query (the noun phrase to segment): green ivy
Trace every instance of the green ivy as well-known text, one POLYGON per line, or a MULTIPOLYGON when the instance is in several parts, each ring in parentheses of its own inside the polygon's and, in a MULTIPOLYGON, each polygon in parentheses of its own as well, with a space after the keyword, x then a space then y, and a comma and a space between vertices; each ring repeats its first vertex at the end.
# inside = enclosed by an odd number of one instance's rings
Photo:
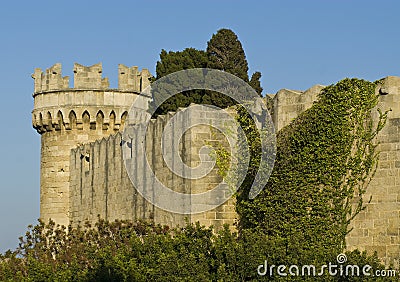
POLYGON ((237 195, 237 211, 240 217, 239 230, 259 230, 280 242, 285 241, 285 246, 281 251, 293 259, 322 260, 328 258, 332 259, 345 248, 345 237, 349 231, 349 223, 364 207, 363 198, 368 184, 376 168, 377 156, 375 137, 385 124, 387 113, 379 113, 379 120, 373 120, 372 113, 379 99, 375 93, 376 83, 355 79, 344 79, 336 84, 324 88, 313 106, 298 116, 292 123, 280 130, 277 136, 277 154, 274 169, 264 190, 253 200, 248 200, 248 193, 259 162, 256 151, 259 146, 259 138, 255 132, 254 125, 246 114, 239 110, 238 120, 243 126, 247 138, 251 141, 252 165, 247 179, 237 195))

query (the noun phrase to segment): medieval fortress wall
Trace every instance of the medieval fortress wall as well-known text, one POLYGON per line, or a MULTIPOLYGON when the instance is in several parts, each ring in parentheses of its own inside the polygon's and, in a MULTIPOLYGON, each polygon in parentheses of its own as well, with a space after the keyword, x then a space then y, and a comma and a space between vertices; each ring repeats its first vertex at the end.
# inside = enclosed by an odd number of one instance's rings
MULTIPOLYGON (((376 94, 379 94, 379 101, 376 108, 382 111, 390 110, 386 125, 377 137, 377 149, 380 153, 376 172, 364 196, 365 210, 360 212, 353 220, 351 226, 352 230, 348 235, 346 241, 348 249, 355 249, 366 250, 370 253, 377 252, 378 256, 387 264, 392 263, 399 268, 400 250, 400 129, 400 77, 388 76, 376 89, 376 94)), ((277 131, 289 124, 291 120, 303 111, 312 106, 312 102, 317 99, 317 94, 324 87, 316 85, 304 92, 282 89, 274 97, 273 119, 277 131)), ((378 118, 378 111, 373 114, 378 118)))
MULTIPOLYGON (((183 193, 192 194, 206 192, 218 185, 223 180, 215 168, 204 177, 197 179, 184 178, 172 172, 165 163, 161 145, 164 130, 174 114, 170 113, 151 120, 147 129, 140 123, 132 128, 133 138, 126 140, 121 133, 118 133, 94 142, 82 145, 72 150, 70 168, 70 220, 76 223, 88 220, 89 222, 94 223, 98 220, 98 216, 111 221, 117 219, 139 220, 144 219, 171 226, 184 226, 186 221, 193 222, 199 221, 202 225, 221 227, 225 224, 233 224, 236 218, 235 209, 233 199, 230 199, 223 205, 204 212, 192 214, 180 214, 166 211, 156 206, 152 189, 155 179, 147 176, 148 172, 142 166, 138 169, 136 164, 149 162, 150 169, 158 180, 171 190, 183 193), (150 201, 145 199, 135 188, 127 172, 130 162, 134 176, 143 179, 145 191, 141 193, 151 193, 150 201), (141 140, 138 130, 146 130, 145 139, 141 140), (139 153, 141 142, 147 151, 145 155, 139 153), (125 150, 127 163, 124 163, 123 150, 125 150)), ((182 137, 178 135, 177 131, 172 131, 167 138, 179 142, 179 155, 185 164, 191 167, 197 167, 200 163, 201 148, 207 144, 226 143, 222 134, 211 130, 210 126, 214 123, 221 122, 221 117, 216 113, 207 113, 207 119, 211 124, 192 127, 186 131, 182 137)), ((183 203, 175 202, 169 204, 174 205, 183 203)), ((206 198, 204 204, 208 204, 206 198)), ((181 109, 178 112, 187 110, 181 109)))
MULTIPOLYGON (((69 78, 61 76, 61 64, 56 64, 44 73, 37 68, 32 76, 35 80, 34 107, 32 114, 33 127, 41 134, 41 183, 40 202, 41 218, 46 221, 50 218, 61 224, 75 223, 87 221, 95 222, 98 216, 109 220, 120 219, 149 219, 162 224, 183 225, 185 220, 218 227, 225 223, 231 224, 237 219, 233 199, 207 212, 185 215, 164 211, 142 197, 133 186, 125 167, 122 150, 128 150, 132 157, 132 163, 146 160, 135 158, 139 142, 144 142, 148 161, 157 178, 172 190, 187 193, 198 193, 210 190, 223 180, 215 167, 206 177, 199 179, 185 179, 172 172, 166 165, 162 155, 161 138, 164 129, 175 113, 160 116, 150 122, 144 140, 125 141, 121 133, 127 122, 129 108, 135 99, 141 99, 140 106, 146 110, 151 96, 142 92, 150 83, 151 74, 145 69, 139 71, 137 67, 119 66, 118 89, 108 89, 108 79, 102 77, 101 64, 88 67, 74 64, 74 87, 69 89, 69 78)), ((383 111, 391 109, 386 126, 378 135, 380 158, 375 176, 369 185, 365 196, 366 202, 372 197, 366 208, 352 222, 353 229, 347 237, 348 249, 357 248, 371 252, 377 251, 379 257, 398 266, 400 253, 400 77, 386 77, 376 91, 380 94, 378 107, 383 111)), ((273 96, 272 117, 276 130, 280 130, 302 112, 312 106, 323 86, 317 85, 305 91, 281 90, 273 96)), ((223 134, 204 124, 192 127, 181 137, 173 132, 168 138, 179 142, 179 155, 185 164, 195 168, 201 161, 200 149, 207 144, 227 144, 223 134)), ((221 122, 222 116, 215 114, 204 115, 208 123, 221 122)), ((142 130, 140 124, 141 116, 130 117, 129 120, 137 120, 136 130, 142 130)), ((146 175, 144 171, 137 171, 137 177, 146 175)), ((145 183, 152 185, 151 179, 144 179, 145 183)))

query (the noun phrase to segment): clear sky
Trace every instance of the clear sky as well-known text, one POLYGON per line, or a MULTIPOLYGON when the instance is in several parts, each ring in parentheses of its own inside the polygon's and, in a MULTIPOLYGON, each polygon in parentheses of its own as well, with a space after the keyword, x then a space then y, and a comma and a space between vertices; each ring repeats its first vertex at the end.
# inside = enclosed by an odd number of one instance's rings
POLYGON ((251 71, 262 71, 262 85, 266 93, 273 93, 282 88, 305 90, 315 84, 332 84, 345 77, 355 77, 374 80, 390 75, 400 75, 400 1, 333 0, 297 1, 101 1, 72 1, 2 1, 0 5, 0 94, 2 107, 0 114, 2 122, 0 149, 2 160, 0 164, 0 252, 17 247, 19 237, 25 233, 27 225, 36 223, 39 216, 40 137, 31 127, 33 81, 30 76, 36 66, 45 69, 58 62, 63 63, 63 75, 72 76, 73 62, 89 65, 103 62, 103 76, 109 76, 111 87, 117 87, 117 67, 119 63, 148 68, 153 74, 161 49, 172 50, 181 50, 187 47, 205 49, 208 40, 219 28, 230 28, 237 34, 244 47, 251 71))

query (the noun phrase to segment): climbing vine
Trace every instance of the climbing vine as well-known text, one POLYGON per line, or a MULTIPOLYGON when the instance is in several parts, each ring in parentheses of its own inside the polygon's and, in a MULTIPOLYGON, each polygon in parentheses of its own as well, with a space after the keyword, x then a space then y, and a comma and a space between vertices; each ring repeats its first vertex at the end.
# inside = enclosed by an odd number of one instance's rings
POLYGON ((259 149, 259 138, 249 117, 239 109, 238 119, 252 145, 250 149, 252 156, 248 177, 237 194, 237 211, 240 217, 239 230, 261 230, 277 240, 283 240, 287 243, 284 252, 300 257, 304 254, 311 254, 315 259, 319 256, 326 259, 329 254, 338 254, 345 246, 345 237, 348 232, 349 223, 364 207, 363 196, 376 167, 377 155, 375 138, 386 122, 387 113, 377 112, 378 119, 373 117, 378 100, 375 90, 376 83, 355 79, 345 79, 334 85, 328 86, 320 93, 318 101, 309 109, 301 114, 289 125, 283 128, 277 135, 277 155, 273 173, 261 194, 253 200, 248 200, 248 192, 258 164, 257 153, 259 149))

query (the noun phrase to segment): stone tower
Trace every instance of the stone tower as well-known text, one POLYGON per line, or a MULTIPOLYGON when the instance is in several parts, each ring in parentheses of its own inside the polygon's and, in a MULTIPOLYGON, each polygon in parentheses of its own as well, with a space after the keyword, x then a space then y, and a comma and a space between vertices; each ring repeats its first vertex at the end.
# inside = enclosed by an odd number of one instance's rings
POLYGON ((119 131, 123 128, 129 108, 135 99, 143 99, 142 105, 146 110, 150 96, 145 94, 140 94, 150 83, 151 75, 147 69, 139 71, 137 67, 127 67, 119 64, 118 73, 118 89, 109 89, 109 83, 107 78, 102 78, 102 65, 98 64, 88 67, 78 64, 74 64, 74 88, 69 88, 69 77, 61 77, 61 64, 56 64, 44 72, 36 68, 32 77, 34 81, 34 108, 32 112, 32 125, 41 136, 41 163, 40 194, 40 218, 46 222, 51 218, 59 224, 68 225, 70 195, 69 191, 70 173, 70 153, 72 148, 84 143, 91 142, 119 131))

